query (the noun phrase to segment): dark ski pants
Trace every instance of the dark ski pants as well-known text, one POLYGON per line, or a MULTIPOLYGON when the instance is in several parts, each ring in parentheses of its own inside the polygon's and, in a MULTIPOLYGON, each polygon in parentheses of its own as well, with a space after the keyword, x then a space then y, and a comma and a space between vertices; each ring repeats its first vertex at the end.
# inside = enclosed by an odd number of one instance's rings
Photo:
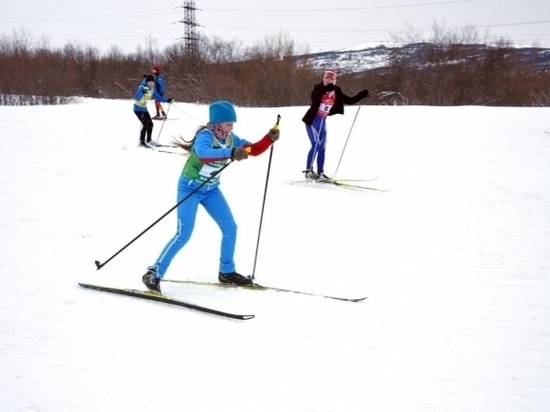
POLYGON ((146 142, 150 142, 152 138, 153 122, 148 111, 134 111, 134 112, 142 124, 142 127, 140 133, 140 143, 146 142))

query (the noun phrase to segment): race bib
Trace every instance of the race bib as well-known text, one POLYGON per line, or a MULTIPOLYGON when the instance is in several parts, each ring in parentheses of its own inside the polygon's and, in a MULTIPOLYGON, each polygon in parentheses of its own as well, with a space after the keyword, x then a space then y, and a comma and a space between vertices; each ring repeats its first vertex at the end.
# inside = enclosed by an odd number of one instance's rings
POLYGON ((328 115, 335 102, 335 93, 336 92, 332 91, 331 92, 327 92, 323 95, 318 111, 318 115, 325 117, 328 115))

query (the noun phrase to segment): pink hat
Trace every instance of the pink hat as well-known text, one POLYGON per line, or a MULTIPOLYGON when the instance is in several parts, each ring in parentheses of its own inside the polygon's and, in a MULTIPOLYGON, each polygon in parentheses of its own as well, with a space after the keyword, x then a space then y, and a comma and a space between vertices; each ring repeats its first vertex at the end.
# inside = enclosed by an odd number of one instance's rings
POLYGON ((335 71, 333 70, 326 70, 323 77, 332 78, 336 79, 337 77, 337 75, 335 71))

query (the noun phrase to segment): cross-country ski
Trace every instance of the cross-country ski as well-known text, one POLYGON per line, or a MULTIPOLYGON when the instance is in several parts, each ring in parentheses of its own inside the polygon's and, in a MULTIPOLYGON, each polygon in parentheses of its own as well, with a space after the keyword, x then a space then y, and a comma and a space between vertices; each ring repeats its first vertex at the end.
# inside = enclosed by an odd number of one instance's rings
POLYGON ((297 290, 278 287, 262 285, 260 284, 254 283, 248 286, 238 286, 230 284, 226 284, 217 282, 173 279, 163 279, 163 282, 185 284, 202 286, 206 286, 226 288, 236 288, 255 291, 270 291, 283 292, 325 298, 343 301, 354 302, 359 302, 364 300, 368 297, 363 297, 353 298, 337 296, 326 294, 315 293, 297 290))
POLYGON ((126 288, 121 288, 106 286, 83 283, 78 283, 81 287, 94 290, 133 297, 148 300, 165 303, 215 315, 241 320, 246 320, 254 318, 254 315, 241 315, 219 310, 174 298, 160 294, 136 289, 126 288))

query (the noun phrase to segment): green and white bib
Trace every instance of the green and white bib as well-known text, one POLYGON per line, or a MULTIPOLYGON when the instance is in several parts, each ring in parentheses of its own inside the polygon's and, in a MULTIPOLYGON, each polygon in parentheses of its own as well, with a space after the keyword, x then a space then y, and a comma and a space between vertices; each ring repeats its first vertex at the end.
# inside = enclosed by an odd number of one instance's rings
MULTIPOLYGON (((205 182, 215 173, 227 164, 228 159, 225 159, 208 163, 204 163, 200 161, 195 151, 192 150, 189 157, 184 166, 182 174, 191 179, 201 183, 205 182)), ((221 148, 233 148, 233 135, 231 132, 222 144, 215 136, 214 133, 208 130, 212 135, 213 140, 212 145, 212 149, 221 148)), ((216 176, 209 180, 209 184, 213 184, 219 182, 219 175, 216 174, 216 176)))

